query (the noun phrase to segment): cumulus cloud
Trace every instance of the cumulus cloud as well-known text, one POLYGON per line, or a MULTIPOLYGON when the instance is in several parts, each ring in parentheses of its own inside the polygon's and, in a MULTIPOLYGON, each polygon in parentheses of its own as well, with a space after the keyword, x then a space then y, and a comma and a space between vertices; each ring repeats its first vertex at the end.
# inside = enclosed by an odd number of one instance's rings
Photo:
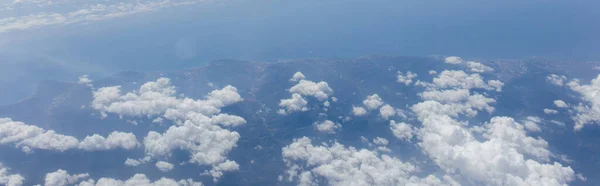
MULTIPOLYGON (((567 84, 569 88, 575 92, 579 93, 583 102, 573 107, 577 114, 572 117, 575 122, 574 130, 581 130, 585 124, 600 124, 600 74, 596 78, 591 80, 590 84, 582 84, 577 80, 571 81, 567 84)), ((565 104, 557 104, 557 106, 560 105, 564 106, 565 104)))
POLYGON ((398 72, 397 78, 397 82, 402 83, 404 83, 406 85, 410 85, 413 81, 412 79, 416 78, 417 76, 418 75, 409 71, 405 73, 407 74, 403 74, 402 72, 398 72))
POLYGON ((437 77, 433 79, 433 85, 436 88, 457 88, 470 89, 477 88, 489 90, 495 90, 499 92, 501 91, 501 87, 504 86, 502 82, 496 80, 490 81, 486 84, 482 77, 478 74, 467 74, 463 71, 451 70, 444 70, 437 77))
POLYGON ((450 57, 446 57, 444 61, 445 63, 452 64, 461 64, 463 62, 462 58, 455 56, 448 56, 450 57))
POLYGON ((390 129, 395 137, 402 140, 411 140, 413 136, 414 130, 413 132, 413 127, 409 124, 402 122, 397 123, 393 120, 390 120, 390 129))
POLYGON ((171 171, 174 167, 174 165, 170 163, 163 161, 158 161, 155 165, 160 171, 165 172, 171 171))
POLYGON ((482 63, 472 61, 468 61, 466 64, 469 69, 470 67, 470 71, 474 72, 479 73, 491 72, 495 70, 494 69, 485 65, 481 64, 482 63))
POLYGON ((91 136, 87 136, 80 144, 80 148, 88 151, 92 151, 105 150, 117 148, 128 149, 132 149, 137 147, 139 143, 137 140, 135 135, 131 133, 117 132, 116 131, 109 134, 107 138, 104 137, 97 134, 91 136))
POLYGON ((12 5, 8 4, 3 8, 8 9, 16 9, 18 12, 22 6, 16 6, 16 4, 22 4, 28 2, 36 2, 33 6, 60 4, 64 4, 69 7, 74 8, 70 11, 56 12, 33 12, 29 15, 25 15, 12 17, 8 17, 0 19, 0 33, 5 32, 37 28, 54 25, 66 25, 78 23, 84 23, 101 20, 109 19, 148 12, 156 11, 162 9, 176 6, 193 4, 203 2, 199 0, 153 0, 140 2, 138 1, 126 0, 119 3, 111 3, 107 1, 103 4, 93 3, 89 4, 71 3, 66 3, 74 1, 49 1, 21 1, 12 5))
POLYGON ((561 100, 555 100, 554 103, 555 106, 559 108, 567 108, 568 106, 568 104, 561 100))
POLYGON ((299 94, 303 96, 312 96, 319 100, 320 101, 325 101, 330 96, 333 94, 333 90, 329 87, 328 83, 323 81, 316 83, 312 81, 306 80, 300 80, 296 85, 292 86, 289 90, 289 92, 294 94, 295 93, 299 94))
POLYGON ((307 105, 308 103, 300 94, 294 93, 290 99, 282 99, 280 102, 279 106, 284 108, 285 110, 282 109, 278 112, 281 114, 287 114, 300 111, 307 111, 308 109, 307 105))
POLYGON ((94 99, 92 103, 92 107, 104 113, 114 113, 123 116, 130 116, 134 117, 162 115, 163 118, 174 121, 177 125, 171 126, 163 133, 149 131, 143 141, 146 154, 152 158, 163 157, 170 157, 173 150, 183 150, 190 152, 190 162, 200 165, 210 165, 214 169, 222 163, 227 161, 227 154, 236 146, 240 137, 238 133, 221 127, 235 127, 246 123, 245 119, 241 117, 227 114, 221 114, 219 109, 243 100, 235 87, 229 85, 211 92, 202 100, 196 100, 189 98, 181 98, 176 96, 175 87, 171 85, 169 78, 159 78, 158 80, 145 83, 136 91, 122 95, 119 87, 103 87, 94 92, 94 99))
POLYGON ((325 121, 315 123, 315 126, 318 131, 328 133, 335 133, 335 129, 336 130, 342 127, 341 126, 341 125, 337 123, 335 123, 329 120, 325 120, 325 121))
POLYGON ((396 158, 385 155, 380 155, 377 151, 364 149, 357 149, 353 147, 348 147, 336 142, 332 144, 322 144, 322 146, 313 146, 311 139, 304 137, 295 140, 289 145, 282 149, 282 155, 288 168, 286 172, 287 176, 287 181, 296 183, 299 185, 313 185, 322 184, 346 186, 349 185, 459 185, 452 178, 445 176, 441 179, 431 175, 421 178, 413 175, 419 170, 412 164, 403 162, 396 158))
POLYGON ((363 116, 367 114, 367 112, 365 108, 358 106, 353 106, 352 111, 354 116, 363 116))
POLYGON ((434 82, 436 90, 428 90, 420 94, 423 101, 412 106, 411 108, 423 126, 416 131, 420 146, 425 154, 431 158, 444 172, 469 184, 482 185, 565 185, 574 180, 574 171, 569 167, 564 167, 559 162, 548 163, 552 154, 547 148, 548 144, 545 140, 528 136, 525 130, 525 126, 508 117, 494 117, 479 130, 472 130, 467 127, 467 122, 462 122, 457 119, 464 115, 474 116, 482 109, 493 111, 493 107, 489 106, 496 101, 479 94, 471 95, 470 89, 477 88, 483 88, 489 90, 478 75, 467 75, 463 72, 456 72, 444 71, 434 82), (483 133, 484 139, 477 139, 472 132, 483 133))
POLYGON ((427 72, 429 73, 427 74, 433 75, 437 74, 437 71, 433 70, 431 70, 427 72))
POLYGON ((62 186, 73 185, 80 181, 81 180, 86 178, 90 175, 86 173, 84 174, 80 174, 70 175, 67 171, 60 169, 59 169, 54 172, 48 173, 47 173, 44 178, 45 184, 43 185, 48 186, 62 186))
POLYGON ((306 78, 304 74, 301 72, 297 72, 292 76, 293 77, 289 80, 295 82, 302 80, 306 78))
POLYGON ((562 86, 564 85, 565 81, 567 81, 567 77, 563 75, 564 76, 560 76, 555 74, 550 74, 550 75, 546 77, 546 80, 551 83, 555 85, 562 86))
POLYGON ((176 92, 175 87, 170 84, 170 79, 166 78, 160 78, 155 81, 151 81, 144 84, 135 92, 132 92, 122 95, 120 86, 106 87, 99 88, 93 95, 92 107, 104 114, 109 113, 114 113, 123 116, 135 116, 133 117, 145 116, 149 117, 164 114, 164 118, 173 120, 184 119, 188 113, 201 113, 205 115, 210 115, 220 113, 220 108, 239 102, 243 100, 238 93, 236 88, 232 86, 226 86, 222 89, 212 91, 207 95, 205 100, 195 100, 188 98, 180 98, 175 96, 176 92))
POLYGON ((391 117, 396 115, 396 112, 394 108, 388 104, 387 104, 383 106, 382 106, 379 111, 380 113, 379 115, 383 118, 387 120, 388 119, 391 117))
POLYGON ((1 162, 0 165, 0 185, 13 186, 19 186, 23 185, 24 179, 25 181, 24 177, 19 174, 11 174, 9 173, 10 169, 7 167, 5 167, 1 162))
POLYGON ((558 114, 559 112, 557 110, 545 108, 544 110, 543 110, 545 114, 558 114))
POLYGON ((201 175, 210 175, 213 177, 213 181, 215 182, 223 176, 223 172, 225 171, 229 172, 239 170, 239 164, 233 161, 228 160, 226 161, 221 163, 215 166, 214 166, 212 170, 201 173, 201 175))
POLYGON ((180 180, 178 181, 168 178, 163 177, 155 181, 151 181, 146 175, 142 174, 135 174, 134 176, 126 180, 119 180, 112 178, 101 178, 96 181, 91 179, 81 182, 78 186, 135 186, 139 185, 148 186, 202 186, 203 184, 199 182, 196 182, 191 179, 180 180))
POLYGON ((86 86, 90 87, 94 86, 92 85, 92 81, 93 80, 89 79, 89 75, 85 74, 81 76, 78 79, 78 84, 86 85, 86 86))
POLYGON ((366 109, 372 110, 376 109, 383 105, 383 101, 382 100, 379 96, 378 94, 373 94, 373 95, 366 96, 368 97, 363 101, 363 104, 368 108, 366 109))
POLYGON ((525 117, 527 118, 521 121, 526 130, 534 132, 541 132, 541 128, 537 125, 541 122, 541 119, 538 117, 532 116, 528 116, 530 117, 525 117))

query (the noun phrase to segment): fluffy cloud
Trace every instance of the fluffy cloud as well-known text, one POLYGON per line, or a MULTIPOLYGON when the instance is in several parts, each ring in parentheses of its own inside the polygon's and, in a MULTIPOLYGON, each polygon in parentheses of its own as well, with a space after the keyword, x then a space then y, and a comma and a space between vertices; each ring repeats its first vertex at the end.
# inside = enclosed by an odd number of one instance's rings
POLYGON ((412 139, 414 131, 413 132, 413 127, 409 124, 407 124, 403 122, 396 123, 394 120, 390 120, 390 130, 392 131, 393 135, 399 139, 405 140, 409 140, 412 139))
POLYGON ((407 74, 405 76, 402 72, 398 72, 397 81, 397 82, 402 83, 406 84, 404 85, 409 85, 413 82, 412 78, 413 79, 417 77, 417 74, 413 73, 409 71, 405 73, 407 74))
POLYGON ((463 72, 453 72, 445 71, 440 74, 440 78, 434 79, 435 88, 450 88, 446 90, 430 90, 419 95, 425 100, 410 107, 423 126, 417 130, 417 135, 420 140, 419 145, 428 156, 446 173, 467 183, 477 185, 565 185, 574 179, 574 171, 569 167, 564 167, 557 162, 547 163, 552 154, 547 148, 547 143, 544 139, 528 137, 525 130, 525 126, 508 117, 494 117, 479 130, 470 130, 465 122, 457 121, 462 115, 475 116, 478 110, 494 111, 490 104, 496 101, 479 94, 472 95, 466 91, 473 88, 483 88, 489 90, 478 75, 467 75, 463 72), (476 138, 472 132, 482 133, 485 139, 481 140, 476 138))
POLYGON ((190 152, 190 162, 199 164, 200 165, 216 165, 227 160, 226 156, 236 145, 240 137, 239 133, 223 129, 215 125, 203 124, 193 120, 188 120, 183 125, 177 126, 171 126, 165 133, 161 134, 151 130, 144 139, 145 150, 148 155, 154 157, 170 157, 173 150, 178 149, 185 150, 190 152))
POLYGON ((316 185, 321 184, 350 186, 357 185, 453 185, 458 185, 452 178, 448 177, 441 179, 431 175, 421 178, 413 176, 419 169, 412 164, 403 162, 396 158, 391 157, 387 155, 381 155, 376 151, 372 151, 365 149, 357 149, 353 147, 347 147, 339 143, 327 144, 323 144, 323 146, 313 146, 311 139, 304 137, 299 139, 295 139, 293 143, 283 148, 282 155, 288 168, 287 172, 287 181, 296 182, 300 185, 316 185))
POLYGON ((33 149, 64 151, 72 149, 82 149, 87 151, 106 150, 117 148, 131 149, 136 147, 138 143, 134 135, 130 133, 114 132, 106 139, 98 134, 88 136, 81 142, 77 139, 75 137, 58 134, 52 130, 45 130, 33 125, 28 125, 22 122, 17 121, 13 121, 9 118, 0 118, 0 144, 14 144, 18 147, 23 149, 25 152, 29 152, 33 149))
POLYGON ((445 70, 440 73, 437 77, 433 79, 433 85, 436 88, 451 88, 449 87, 458 88, 469 89, 478 88, 482 89, 491 90, 501 91, 501 87, 503 86, 503 83, 496 80, 489 81, 487 85, 484 81, 482 77, 478 74, 471 74, 469 75, 462 71, 450 70, 445 70))
POLYGON ((470 71, 474 72, 479 73, 491 72, 495 70, 494 69, 485 65, 481 64, 482 63, 471 61, 469 61, 466 63, 468 68, 470 68, 470 71))
POLYGON ((463 62, 462 58, 455 56, 448 56, 450 57, 446 57, 444 61, 445 63, 454 64, 461 64, 463 62))
POLYGON ((89 177, 89 174, 82 174, 70 175, 67 171, 60 169, 57 170, 57 171, 49 173, 46 174, 44 178, 45 182, 44 186, 62 186, 73 185, 80 181, 81 180, 86 178, 89 177))
POLYGON ((296 82, 306 78, 305 75, 301 72, 296 72, 292 77, 290 80, 291 81, 296 82))
POLYGON ((558 114, 559 112, 557 110, 545 108, 544 110, 543 110, 545 114, 558 114))
POLYGON ((129 166, 135 167, 148 162, 152 159, 151 158, 150 156, 146 156, 146 157, 138 159, 135 159, 127 158, 125 162, 124 161, 124 165, 129 166))
POLYGON ((382 106, 379 111, 380 111, 380 116, 385 119, 387 120, 388 119, 391 117, 396 115, 396 112, 394 108, 388 104, 387 104, 383 106, 382 106))
POLYGON ((357 106, 353 106, 352 111, 354 116, 362 116, 367 114, 367 112, 365 108, 357 106))
POLYGON ((203 184, 199 182, 196 182, 190 179, 182 180, 177 181, 169 178, 160 178, 159 180, 153 181, 147 178, 147 176, 143 174, 135 174, 134 176, 126 180, 119 180, 111 178, 100 178, 99 180, 95 181, 91 179, 80 183, 79 186, 140 186, 138 185, 147 186, 202 186, 203 184))
POLYGON ((564 85, 565 81, 567 81, 567 77, 565 76, 561 76, 554 74, 552 74, 548 76, 547 75, 546 80, 549 82, 555 85, 562 86, 564 85))
POLYGON ((382 100, 377 93, 372 95, 368 96, 367 97, 363 102, 363 103, 367 108, 367 109, 371 110, 376 109, 383 105, 383 101, 382 100))
POLYGON ((78 78, 78 82, 76 83, 80 84, 85 85, 89 87, 90 87, 94 86, 90 83, 92 83, 92 81, 93 80, 89 79, 89 75, 85 74, 83 75, 78 78))
POLYGON ((329 120, 325 120, 325 121, 315 123, 315 126, 318 131, 322 132, 331 133, 335 133, 335 130, 341 128, 341 125, 337 123, 335 123, 329 120))
MULTIPOLYGON (((577 80, 570 81, 567 85, 574 91, 580 94, 583 102, 573 107, 577 114, 571 118, 575 121, 575 130, 581 130, 585 124, 600 124, 600 74, 595 79, 591 80, 590 84, 585 84, 581 85, 579 81, 577 80)), ((566 105, 565 103, 560 105, 566 105)))
POLYGON ((165 118, 173 120, 184 119, 188 113, 201 113, 205 115, 219 114, 221 108, 239 102, 243 100, 235 87, 229 85, 219 90, 214 90, 207 95, 205 100, 195 100, 188 98, 179 98, 175 96, 176 92, 175 87, 170 84, 170 79, 166 78, 160 78, 155 81, 148 82, 142 85, 138 91, 125 94, 121 94, 120 86, 106 87, 100 88, 93 93, 94 98, 92 102, 92 107, 104 114, 109 113, 114 113, 123 116, 133 116, 137 117, 142 116, 153 116, 163 114, 165 118))
POLYGON ((24 177, 18 174, 9 174, 9 171, 10 169, 6 167, 1 163, 0 164, 0 185, 13 186, 18 186, 22 185, 25 179, 24 178, 24 177))
MULTIPOLYGON (((64 25, 109 19, 130 15, 154 11, 170 7, 193 4, 203 2, 196 0, 153 0, 141 2, 126 0, 119 3, 110 4, 110 1, 103 2, 106 4, 89 3, 89 4, 69 3, 65 5, 76 9, 66 12, 34 12, 28 15, 13 17, 8 17, 0 19, 0 33, 4 32, 22 30, 53 25, 64 25)), ((18 0, 18 3, 8 4, 3 8, 10 9, 14 9, 20 11, 21 4, 35 3, 31 6, 47 6, 59 4, 64 4, 71 1, 29 1, 18 0)))
POLYGON ((537 125, 541 122, 541 119, 538 117, 532 116, 528 116, 530 117, 526 117, 526 119, 522 120, 523 125, 528 131, 537 132, 541 132, 541 128, 537 125))
POLYGON ((568 106, 568 104, 561 100, 555 100, 554 103, 555 106, 559 108, 567 108, 568 106))
POLYGON ((165 172, 171 171, 174 167, 174 165, 170 163, 163 161, 158 161, 155 165, 160 171, 165 172))
POLYGON ((290 93, 295 93, 299 94, 303 96, 312 96, 319 100, 320 101, 325 101, 329 96, 333 94, 333 90, 329 87, 328 83, 323 81, 316 83, 311 81, 305 80, 300 80, 297 85, 292 86, 289 90, 290 93))
POLYGON ((170 157, 173 150, 184 150, 190 152, 190 162, 200 165, 211 165, 215 169, 221 164, 228 161, 226 155, 236 146, 240 137, 239 133, 222 128, 223 127, 234 127, 247 123, 242 117, 220 113, 220 108, 239 102, 243 100, 235 87, 229 86, 210 92, 204 100, 198 100, 176 97, 175 87, 170 84, 170 80, 166 78, 159 78, 158 80, 145 83, 136 91, 122 95, 119 87, 107 87, 101 88, 94 92, 94 99, 92 103, 92 107, 102 112, 130 116, 150 116, 161 115, 166 119, 174 121, 177 125, 169 127, 164 133, 149 131, 143 142, 146 154, 151 157, 170 157))
POLYGON ((279 106, 284 108, 285 110, 282 109, 278 112, 281 114, 288 114, 293 112, 302 111, 307 111, 308 109, 306 105, 309 103, 300 95, 300 94, 294 93, 290 99, 282 99, 280 102, 279 106))
POLYGON ((132 149, 137 147, 139 143, 138 142, 135 135, 131 133, 117 132, 111 132, 107 138, 105 138, 99 135, 95 134, 91 136, 87 136, 80 144, 80 148, 89 151, 93 151, 113 149, 115 148, 132 149))

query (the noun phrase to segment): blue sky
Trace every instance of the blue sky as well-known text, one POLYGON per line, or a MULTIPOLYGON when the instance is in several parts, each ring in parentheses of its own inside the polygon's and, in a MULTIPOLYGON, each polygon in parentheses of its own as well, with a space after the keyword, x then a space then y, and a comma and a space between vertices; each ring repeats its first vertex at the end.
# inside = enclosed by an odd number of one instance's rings
MULTIPOLYGON (((125 9, 110 9, 111 5, 116 6, 118 1, 53 1, 14 1, 0 1, 4 8, 0 12, 0 53, 4 67, 0 72, 2 76, 0 86, 10 86, 14 84, 25 84, 30 88, 16 92, 31 92, 39 80, 48 79, 64 80, 75 77, 84 72, 96 76, 105 76, 124 70, 141 71, 174 70, 199 66, 210 60, 226 58, 259 61, 276 61, 282 59, 355 57, 372 55, 417 56, 440 55, 457 55, 488 59, 540 56, 568 60, 598 60, 600 40, 600 25, 595 23, 600 14, 597 10, 600 6, 599 2, 590 0, 584 1, 434 1, 346 0, 324 1, 311 0, 303 1, 260 1, 238 0, 217 1, 173 1, 169 4, 158 4, 162 1, 150 1, 137 4, 132 1, 124 1, 125 9), (93 9, 97 2, 105 6, 105 11, 90 12, 85 16, 68 16, 74 12, 93 9), (64 19, 56 21, 52 19, 52 14, 62 15, 64 19), (175 5, 176 3, 191 2, 196 4, 175 5), (64 71, 58 74, 49 72, 64 71)), ((15 95, 9 99, 19 99, 23 96, 15 95)), ((5 104, 11 100, 1 100, 5 104)))

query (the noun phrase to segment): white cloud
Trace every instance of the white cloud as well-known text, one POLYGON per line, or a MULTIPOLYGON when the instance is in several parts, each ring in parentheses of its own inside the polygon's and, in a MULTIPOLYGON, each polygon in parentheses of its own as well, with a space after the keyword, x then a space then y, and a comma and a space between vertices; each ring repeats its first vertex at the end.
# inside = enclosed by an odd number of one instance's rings
POLYGON ((13 144, 17 147, 28 153, 32 152, 33 149, 64 151, 74 149, 80 149, 88 151, 109 150, 117 148, 130 149, 137 147, 138 142, 132 133, 125 133, 116 131, 111 133, 107 138, 105 138, 97 134, 95 134, 88 136, 81 142, 77 139, 75 137, 58 134, 52 130, 45 130, 33 125, 28 125, 22 122, 17 121, 13 121, 9 118, 0 118, 0 144, 13 144))
POLYGON ((496 80, 492 81, 488 81, 491 85, 486 84, 483 79, 479 74, 471 74, 469 75, 462 71, 450 70, 445 70, 440 73, 437 77, 433 79, 433 85, 436 88, 451 88, 449 87, 468 89, 479 88, 488 90, 492 90, 501 91, 501 87, 504 86, 502 82, 496 80))
POLYGON ((226 156, 236 145, 240 137, 239 133, 220 128, 220 127, 196 121, 192 119, 187 121, 181 126, 171 126, 165 133, 161 134, 151 130, 144 139, 145 150, 148 155, 154 157, 170 157, 173 150, 178 149, 185 150, 190 152, 190 162, 199 164, 200 165, 216 165, 227 160, 226 156))
MULTIPOLYGON (((127 1, 119 1, 119 3, 109 4, 97 4, 93 3, 89 4, 70 3, 63 5, 73 8, 72 11, 64 12, 34 12, 28 15, 12 17, 7 17, 0 19, 0 33, 5 32, 22 30, 54 25, 67 25, 77 23, 84 23, 101 20, 109 19, 148 12, 156 11, 162 9, 176 6, 193 4, 203 2, 199 0, 152 0, 143 2, 126 0, 127 1)), ((5 8, 10 9, 20 10, 20 6, 7 5, 5 8)), ((45 1, 51 3, 56 1, 45 1)))
POLYGON ((396 112, 394 108, 388 104, 387 104, 383 106, 382 106, 379 111, 380 111, 380 116, 386 120, 393 116, 395 116, 396 112))
POLYGON ((444 61, 446 62, 444 63, 455 64, 460 64, 464 61, 459 57, 455 56, 448 56, 450 57, 446 57, 444 61))
POLYGON ((92 81, 93 80, 89 79, 89 75, 85 74, 81 76, 78 79, 78 84, 86 85, 86 86, 90 87, 94 86, 92 85, 92 81))
POLYGON ((290 80, 291 81, 296 82, 306 78, 305 75, 301 72, 296 72, 292 77, 290 80))
POLYGON ((204 100, 198 100, 176 97, 175 87, 170 84, 170 80, 166 78, 159 78, 158 80, 145 83, 136 91, 121 95, 119 87, 109 87, 101 88, 94 92, 93 108, 103 112, 136 117, 162 115, 163 118, 174 121, 178 125, 169 127, 164 133, 149 131, 143 142, 146 154, 152 158, 163 157, 170 157, 173 150, 179 150, 190 151, 190 162, 200 165, 210 165, 214 168, 220 164, 227 161, 227 154, 236 146, 240 137, 239 133, 222 128, 223 127, 234 127, 247 123, 243 117, 220 113, 221 108, 243 100, 235 87, 227 85, 222 89, 211 91, 204 100))
POLYGON ((502 90, 502 88, 504 85, 505 84, 498 80, 489 80, 488 83, 489 87, 493 88, 494 89, 498 92, 501 92, 502 90))
POLYGON ((437 71, 433 70, 431 70, 427 72, 429 73, 427 74, 433 75, 437 74, 437 71))
POLYGON ((227 171, 229 172, 239 170, 239 164, 233 161, 228 160, 226 161, 221 163, 215 166, 214 166, 212 170, 201 173, 201 175, 210 175, 213 177, 213 181, 215 182, 223 176, 223 171, 227 171))
POLYGON ((530 116, 525 119, 521 121, 526 129, 529 131, 536 132, 541 132, 541 128, 537 125, 541 122, 541 119, 538 117, 530 116))
POLYGON ((342 127, 341 126, 341 125, 337 123, 335 123, 329 120, 325 120, 325 121, 315 123, 315 126, 318 131, 322 132, 331 133, 335 133, 335 129, 336 130, 342 127))
POLYGON ((352 111, 354 116, 361 116, 366 115, 367 112, 365 108, 358 106, 353 106, 353 107, 352 111))
MULTIPOLYGON (((414 105, 411 108, 423 126, 416 132, 419 145, 425 154, 431 158, 444 172, 469 184, 478 185, 565 185, 574 180, 574 171, 569 167, 564 167, 558 162, 548 163, 552 154, 547 148, 548 144, 545 140, 528 136, 523 125, 508 117, 495 117, 478 130, 473 130, 467 126, 467 122, 457 121, 462 115, 475 116, 478 110, 486 109, 489 113, 494 109, 488 104, 495 103, 495 100, 479 94, 472 95, 460 90, 438 90, 447 88, 452 89, 463 89, 482 88, 489 90, 479 75, 466 75, 465 73, 444 71, 440 74, 440 78, 434 79, 435 89, 420 94, 424 101, 414 105), (483 133, 484 139, 477 139, 472 132, 483 133), (443 92, 455 94, 444 95, 443 92)), ((537 118, 527 118, 533 120, 537 118)))
POLYGON ((574 110, 578 113, 572 118, 575 122, 574 130, 581 130, 585 124, 600 124, 600 74, 596 78, 591 80, 590 84, 585 84, 581 85, 579 81, 577 80, 570 81, 567 85, 574 91, 580 94, 583 102, 578 104, 577 106, 573 106, 574 110))
POLYGON ((387 139, 379 137, 377 137, 372 140, 374 144, 384 146, 388 145, 389 141, 387 139))
POLYGON ((107 138, 105 138, 99 135, 95 134, 91 136, 87 136, 80 144, 80 148, 88 151, 92 151, 105 150, 119 148, 128 149, 132 149, 137 147, 139 143, 137 140, 135 135, 131 133, 117 132, 111 132, 107 138))
POLYGON ((328 83, 323 81, 317 83, 307 80, 300 80, 297 85, 292 86, 289 90, 290 93, 297 93, 304 96, 312 96, 319 100, 320 101, 324 101, 330 96, 333 94, 333 90, 329 87, 328 83))
POLYGON ((561 100, 555 100, 554 103, 555 106, 559 108, 567 108, 568 106, 568 104, 561 100))
POLYGON ((24 179, 25 181, 24 177, 19 174, 11 174, 9 173, 10 169, 6 167, 1 163, 0 164, 0 185, 13 186, 19 186, 23 185, 24 179))
POLYGON ((155 165, 160 171, 165 172, 171 171, 174 167, 174 165, 170 163, 163 161, 158 161, 155 165))
POLYGON ((552 74, 548 76, 547 75, 546 80, 549 82, 555 85, 562 86, 563 86, 565 81, 567 81, 567 77, 563 75, 564 76, 559 76, 555 74, 552 74))
POLYGON ((280 102, 279 106, 284 108, 286 109, 279 113, 282 114, 288 114, 293 112, 302 111, 307 111, 308 109, 306 105, 309 103, 299 94, 295 93, 294 93, 290 99, 282 99, 280 102))
POLYGON ((414 130, 413 132, 413 127, 409 124, 407 124, 403 122, 396 123, 394 120, 390 120, 390 129, 396 138, 403 140, 411 140, 413 136, 414 130))
POLYGON ((80 181, 81 180, 86 178, 90 175, 86 173, 85 174, 81 174, 71 175, 66 171, 61 169, 59 169, 54 172, 48 173, 47 173, 44 178, 45 182, 44 186, 62 186, 73 185, 80 181))
POLYGON ((124 161, 124 165, 129 166, 136 167, 142 164, 149 162, 151 159, 151 157, 150 156, 146 156, 146 157, 138 159, 135 159, 127 158, 125 162, 124 161))
POLYGON ((491 72, 495 70, 494 69, 485 65, 481 64, 482 63, 471 61, 469 61, 466 63, 468 68, 470 68, 470 71, 474 72, 479 73, 491 72))
POLYGON ((398 72, 397 78, 397 82, 402 83, 406 84, 404 85, 409 85, 413 82, 412 78, 413 79, 417 77, 417 74, 413 73, 409 71, 405 73, 407 74, 405 76, 402 72, 398 72))
POLYGON ((286 172, 288 182, 297 182, 298 185, 315 185, 318 180, 323 180, 329 185, 351 186, 360 185, 450 185, 454 181, 449 177, 445 177, 441 180, 432 175, 421 178, 413 175, 419 170, 412 164, 403 162, 396 158, 385 155, 380 155, 377 151, 373 151, 365 149, 357 149, 353 147, 347 147, 339 143, 327 144, 323 144, 323 146, 313 146, 311 139, 304 137, 299 139, 295 139, 293 143, 283 148, 282 155, 288 168, 286 172))
POLYGON ((102 113, 114 113, 123 116, 153 116, 163 114, 165 118, 173 120, 184 119, 188 113, 201 113, 205 115, 210 115, 220 113, 220 108, 239 102, 243 100, 238 93, 236 88, 228 85, 222 89, 213 91, 208 94, 205 100, 195 100, 188 98, 180 98, 176 97, 175 87, 171 85, 169 78, 160 78, 155 81, 148 82, 142 85, 138 91, 125 94, 121 94, 120 86, 106 87, 100 88, 93 93, 94 98, 92 102, 92 107, 102 113))
POLYGON ((142 164, 139 160, 129 158, 128 157, 124 163, 124 165, 129 166, 136 167, 142 164))
POLYGON ((383 105, 383 101, 382 100, 377 93, 372 95, 368 96, 367 97, 363 102, 363 104, 368 108, 366 109, 372 110, 376 109, 383 105))
POLYGON ((0 144, 5 144, 12 143, 16 144, 16 147, 26 147, 26 149, 32 148, 37 149, 52 150, 63 151, 75 148, 77 147, 79 142, 76 138, 54 133, 56 132, 51 130, 47 131, 34 125, 28 125, 22 122, 13 121, 9 118, 0 118, 0 144))
POLYGON ((203 184, 199 182, 196 182, 191 179, 181 180, 177 181, 169 178, 160 178, 159 180, 153 181, 149 180, 147 176, 143 174, 135 174, 134 176, 126 180, 119 180, 112 178, 101 178, 96 181, 91 179, 80 183, 79 186, 136 186, 140 185, 145 186, 202 186, 203 184))
POLYGON ((544 110, 543 110, 545 114, 558 114, 559 112, 557 110, 545 108, 544 110))

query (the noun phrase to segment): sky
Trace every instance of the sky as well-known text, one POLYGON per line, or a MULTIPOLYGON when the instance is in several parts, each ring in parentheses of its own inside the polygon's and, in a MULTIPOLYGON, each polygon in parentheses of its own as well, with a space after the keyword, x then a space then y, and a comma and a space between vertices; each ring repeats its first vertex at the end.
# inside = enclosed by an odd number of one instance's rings
MULTIPOLYGON (((571 167, 561 148, 572 144, 549 145, 543 138, 553 130, 570 131, 564 135, 574 135, 578 131, 595 132, 598 124, 600 76, 584 80, 555 74, 541 74, 532 79, 545 81, 544 90, 560 90, 566 92, 562 98, 550 94, 543 116, 497 116, 492 114, 503 90, 519 92, 519 87, 506 87, 493 73, 503 67, 490 67, 477 61, 541 57, 573 62, 599 61, 600 25, 600 2, 592 0, 569 1, 561 0, 504 1, 446 0, 419 1, 397 0, 312 0, 294 1, 272 0, 85 0, 0 0, 0 105, 14 104, 33 96, 40 83, 48 80, 78 82, 78 87, 69 90, 89 97, 85 104, 72 106, 80 100, 55 97, 43 113, 53 117, 55 106, 63 103, 98 122, 119 121, 112 124, 130 123, 125 127, 107 127, 89 134, 85 134, 15 119, 0 117, 0 142, 15 153, 43 152, 32 157, 62 152, 81 153, 121 151, 117 158, 128 157, 120 166, 149 166, 158 168, 150 176, 192 165, 207 169, 201 175, 217 184, 224 173, 234 174, 247 164, 235 162, 236 155, 230 155, 247 136, 239 128, 250 125, 244 117, 228 113, 227 106, 243 103, 248 93, 241 88, 248 85, 217 85, 201 82, 211 89, 205 96, 186 97, 173 85, 188 79, 163 77, 137 82, 124 82, 120 85, 104 85, 102 79, 121 72, 171 72, 200 67, 218 59, 232 59, 259 62, 274 62, 294 59, 353 58, 378 55, 399 56, 444 56, 433 60, 446 69, 417 72, 388 70, 392 75, 382 73, 380 78, 391 77, 394 86, 415 87, 412 102, 403 108, 383 94, 354 95, 336 88, 339 84, 313 78, 318 72, 305 71, 271 76, 278 89, 272 108, 277 121, 293 120, 296 114, 324 111, 314 118, 306 118, 308 133, 316 135, 306 137, 290 134, 290 141, 282 146, 280 163, 286 171, 279 179, 295 183, 343 185, 356 184, 375 185, 416 183, 513 185, 520 184, 541 185, 584 184, 587 176, 597 181, 590 164, 578 162, 571 167), (370 121, 362 118, 374 117, 376 122, 384 121, 385 136, 354 137, 370 150, 357 149, 343 141, 321 141, 315 136, 343 134, 349 120, 370 121), (437 171, 420 172, 421 164, 416 161, 390 157, 394 143, 412 144, 437 171), (346 117, 327 117, 330 105, 345 104, 346 117), (191 154, 188 161, 178 165, 170 156, 182 152, 191 154), (142 132, 126 130, 146 121, 154 126, 142 132), (337 98, 333 95, 361 100, 354 104, 337 98), (337 174, 334 170, 343 168, 354 174, 337 174), (354 167, 356 161, 365 165, 365 170, 354 167), (569 122, 546 119, 554 115, 569 122), (141 157, 129 157, 130 150, 141 157), (469 121, 478 121, 480 125, 469 125, 469 121), (383 175, 374 179, 369 175, 383 175)), ((46 185, 118 183, 118 178, 98 179, 100 170, 69 172, 51 169, 44 177, 46 185)), ((24 180, 6 166, 0 162, 0 185, 24 180)), ((194 180, 163 179, 155 183, 198 185, 194 180)), ((124 181, 134 183, 151 182, 143 173, 124 181)), ((43 120, 42 115, 29 120, 43 120)), ((269 112, 267 107, 256 112, 269 112)))

